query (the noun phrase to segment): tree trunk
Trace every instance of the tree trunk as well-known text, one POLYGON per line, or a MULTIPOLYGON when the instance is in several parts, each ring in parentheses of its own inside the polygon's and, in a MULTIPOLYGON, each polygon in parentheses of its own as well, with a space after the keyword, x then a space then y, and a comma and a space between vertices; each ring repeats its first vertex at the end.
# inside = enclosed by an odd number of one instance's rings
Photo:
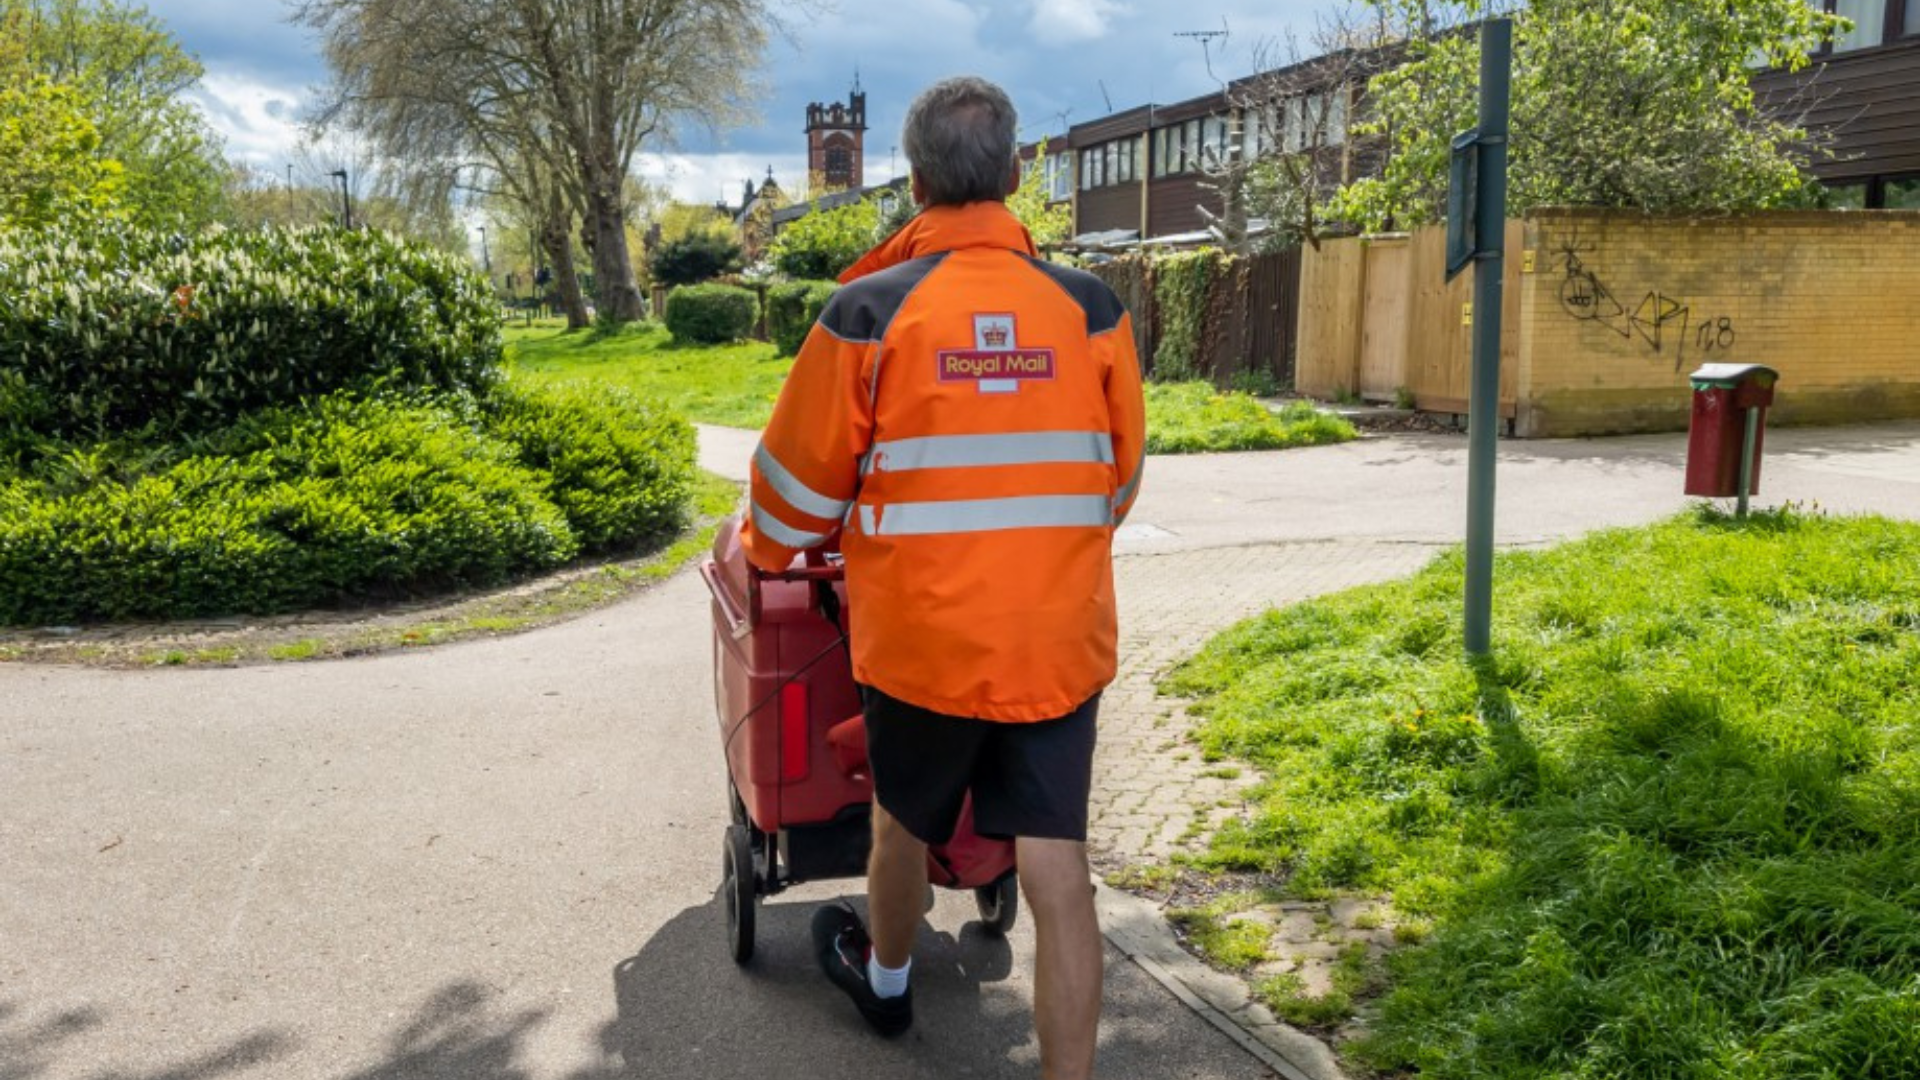
POLYGON ((558 294, 570 329, 583 329, 590 324, 585 302, 574 260, 568 220, 563 213, 551 217, 541 231, 541 244, 552 268, 554 286, 558 294))
POLYGON ((592 252, 596 283, 598 315, 624 322, 638 321, 645 318, 644 302, 637 285, 630 258, 624 219, 624 212, 617 185, 610 192, 606 185, 593 184, 587 194, 588 224, 593 236, 592 252))

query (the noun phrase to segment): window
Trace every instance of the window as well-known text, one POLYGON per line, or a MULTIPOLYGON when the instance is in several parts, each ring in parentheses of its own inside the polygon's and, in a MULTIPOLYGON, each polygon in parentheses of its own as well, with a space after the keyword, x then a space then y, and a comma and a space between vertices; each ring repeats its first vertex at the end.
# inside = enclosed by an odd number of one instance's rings
POLYGON ((1887 0, 1835 0, 1832 10, 1837 14, 1852 19, 1854 28, 1837 36, 1833 44, 1834 51, 1839 52, 1867 48, 1881 44, 1884 32, 1887 0))
POLYGON ((1324 146, 1333 147, 1343 145, 1348 139, 1349 112, 1348 91, 1347 86, 1340 86, 1329 92, 1325 128, 1322 141, 1324 146))
POLYGON ((1920 0, 1906 0, 1905 9, 1902 24, 1902 34, 1907 35, 1920 35, 1920 0))
POLYGON ((1856 210, 1865 208, 1868 200, 1868 183, 1864 181, 1858 182, 1825 185, 1829 208, 1839 210, 1856 210))
POLYGON ((1047 185, 1050 200, 1056 202, 1068 200, 1072 197, 1073 185, 1072 157, 1064 154, 1054 154, 1046 157, 1047 185))
POLYGON ((1891 210, 1920 210, 1920 178, 1911 177, 1884 181, 1884 208, 1891 210))
POLYGON ((1144 176, 1142 157, 1144 145, 1142 137, 1131 136, 1114 140, 1083 150, 1080 156, 1080 189, 1084 191, 1102 187, 1138 182, 1144 176))
POLYGON ((1103 152, 1099 146, 1082 151, 1080 172, 1081 190, 1090 190, 1101 186, 1104 182, 1103 152))
POLYGON ((1226 160, 1227 131, 1225 122, 1221 118, 1210 116, 1202 120, 1200 152, 1194 166, 1201 168, 1216 167, 1226 160))

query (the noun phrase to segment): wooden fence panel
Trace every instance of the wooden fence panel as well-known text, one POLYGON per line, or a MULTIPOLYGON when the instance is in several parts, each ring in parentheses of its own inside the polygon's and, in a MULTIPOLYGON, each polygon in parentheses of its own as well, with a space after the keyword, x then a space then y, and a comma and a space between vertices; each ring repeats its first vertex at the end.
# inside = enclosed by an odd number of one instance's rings
POLYGON ((1242 309, 1245 321, 1242 339, 1243 370, 1263 372, 1283 386, 1292 386, 1296 375, 1295 366, 1300 311, 1301 249, 1296 247, 1285 251, 1255 256, 1246 263, 1245 287, 1242 309))
MULTIPOLYGON (((1301 251, 1292 250, 1240 259, 1210 287, 1209 316, 1198 358, 1201 374, 1221 387, 1229 386, 1242 374, 1257 371, 1286 386, 1294 380, 1300 320, 1301 251)), ((1160 333, 1151 262, 1134 256, 1099 264, 1091 270, 1112 288, 1133 316, 1136 346, 1146 372, 1151 376, 1160 333)))
POLYGON ((1364 276, 1364 249, 1359 238, 1321 240, 1319 247, 1302 252, 1299 293, 1297 344, 1295 351, 1295 389, 1314 396, 1333 397, 1358 390, 1360 308, 1364 276))
POLYGON ((1102 279, 1116 294, 1131 316, 1137 354, 1144 372, 1151 374, 1155 347, 1158 337, 1157 312, 1154 297, 1152 268, 1148 261, 1134 256, 1110 261, 1093 267, 1091 272, 1102 279))

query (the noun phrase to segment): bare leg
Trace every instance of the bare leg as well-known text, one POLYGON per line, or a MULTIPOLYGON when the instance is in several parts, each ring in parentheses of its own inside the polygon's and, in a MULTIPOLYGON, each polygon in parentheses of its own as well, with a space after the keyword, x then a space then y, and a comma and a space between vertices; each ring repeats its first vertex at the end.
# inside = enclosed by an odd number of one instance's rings
POLYGON ((1093 901, 1085 844, 1072 841, 1021 838, 1017 840, 1018 873, 1035 923, 1037 946, 1035 985, 1035 1023, 1040 1045, 1043 1080, 1086 1080, 1092 1075, 1102 994, 1104 951, 1093 901))
POLYGON ((886 968, 899 968, 907 963, 915 933, 923 915, 927 885, 925 845, 874 802, 872 816, 873 836, 868 875, 869 934, 877 961, 886 968))

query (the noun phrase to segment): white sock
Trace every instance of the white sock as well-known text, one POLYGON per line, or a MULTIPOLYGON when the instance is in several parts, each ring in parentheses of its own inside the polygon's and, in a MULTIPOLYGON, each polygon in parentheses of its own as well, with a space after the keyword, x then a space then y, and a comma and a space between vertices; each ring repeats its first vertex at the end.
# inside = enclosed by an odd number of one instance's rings
POLYGON ((876 955, 870 952, 867 965, 869 982, 877 997, 884 999, 899 997, 907 992, 911 958, 898 969, 889 969, 879 963, 876 955))

